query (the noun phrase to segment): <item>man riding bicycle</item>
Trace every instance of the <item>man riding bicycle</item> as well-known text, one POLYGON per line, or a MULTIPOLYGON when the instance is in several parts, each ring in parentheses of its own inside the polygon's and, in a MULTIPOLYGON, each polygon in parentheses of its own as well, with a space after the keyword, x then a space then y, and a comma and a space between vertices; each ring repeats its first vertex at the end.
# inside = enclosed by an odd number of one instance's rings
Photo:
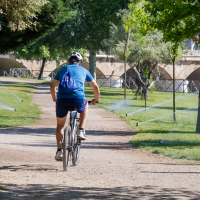
POLYGON ((68 112, 63 108, 67 106, 71 106, 75 107, 80 114, 80 124, 78 133, 78 137, 83 140, 87 140, 87 136, 84 129, 87 117, 88 111, 88 103, 85 97, 84 87, 85 79, 92 88, 93 88, 94 98, 91 103, 92 104, 98 103, 100 94, 99 88, 97 84, 92 76, 88 70, 81 66, 83 59, 81 55, 77 52, 73 52, 68 56, 68 60, 69 64, 61 68, 56 75, 53 80, 50 86, 50 90, 53 101, 56 102, 56 109, 57 125, 56 130, 57 150, 55 159, 58 160, 62 159, 63 155, 61 149, 61 145, 63 137, 65 121, 68 112), (63 76, 68 71, 73 74, 77 87, 77 91, 70 93, 61 93, 59 88, 56 96, 56 88, 60 83, 63 76))

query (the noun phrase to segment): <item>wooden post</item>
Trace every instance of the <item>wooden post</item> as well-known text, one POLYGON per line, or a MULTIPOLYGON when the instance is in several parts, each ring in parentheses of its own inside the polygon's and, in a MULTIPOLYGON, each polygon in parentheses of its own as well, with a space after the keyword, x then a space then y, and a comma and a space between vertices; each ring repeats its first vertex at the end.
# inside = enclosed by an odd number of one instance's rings
POLYGON ((199 91, 199 97, 198 110, 197 122, 196 129, 196 133, 200 133, 200 89, 199 91))
POLYGON ((147 91, 147 85, 145 85, 145 112, 146 110, 146 103, 147 91))
POLYGON ((175 100, 175 57, 174 55, 173 62, 173 114, 174 124, 176 121, 176 114, 175 111, 176 113, 175 100))

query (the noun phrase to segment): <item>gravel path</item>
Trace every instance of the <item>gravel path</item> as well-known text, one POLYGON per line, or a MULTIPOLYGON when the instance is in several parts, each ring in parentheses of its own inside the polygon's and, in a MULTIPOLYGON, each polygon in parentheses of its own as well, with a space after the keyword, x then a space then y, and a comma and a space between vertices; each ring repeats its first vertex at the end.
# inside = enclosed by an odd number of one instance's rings
MULTIPOLYGON (((127 123, 118 118, 113 114, 105 110, 90 106, 89 111, 89 115, 86 129, 89 139, 82 143, 79 164, 76 168, 72 166, 68 172, 63 172, 62 167, 62 162, 56 162, 54 158, 56 150, 55 135, 55 104, 51 101, 51 97, 49 91, 49 86, 38 84, 38 89, 34 91, 34 102, 39 104, 44 113, 39 123, 35 125, 10 129, 0 129, 0 185, 7 190, 0 190, 0 200, 4 200, 39 199, 43 200, 82 199, 200 199, 199 189, 200 183, 200 166, 195 164, 190 164, 180 163, 168 158, 153 154, 136 151, 128 142, 135 132, 127 128, 127 123)), ((11 79, 0 78, 0 81, 11 81, 11 79)))

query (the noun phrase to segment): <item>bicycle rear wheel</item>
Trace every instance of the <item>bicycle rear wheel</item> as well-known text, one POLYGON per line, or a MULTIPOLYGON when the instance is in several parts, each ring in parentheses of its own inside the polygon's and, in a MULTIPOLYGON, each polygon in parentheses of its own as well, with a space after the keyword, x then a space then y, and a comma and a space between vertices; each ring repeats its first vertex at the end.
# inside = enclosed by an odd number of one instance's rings
POLYGON ((75 166, 79 165, 78 164, 80 152, 80 149, 81 141, 78 137, 77 139, 77 135, 79 128, 79 124, 77 121, 76 127, 75 134, 74 138, 75 136, 74 145, 74 151, 72 157, 72 164, 75 166))
POLYGON ((70 166, 71 157, 72 151, 71 147, 72 145, 72 140, 71 127, 68 127, 68 129, 65 129, 64 134, 63 150, 63 169, 64 171, 68 171, 70 166))

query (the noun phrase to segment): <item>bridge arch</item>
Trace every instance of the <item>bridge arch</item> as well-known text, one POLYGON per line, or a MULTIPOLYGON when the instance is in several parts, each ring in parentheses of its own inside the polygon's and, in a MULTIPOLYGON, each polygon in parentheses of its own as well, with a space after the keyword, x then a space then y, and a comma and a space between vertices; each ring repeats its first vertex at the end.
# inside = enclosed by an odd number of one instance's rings
MULTIPOLYGON (((135 72, 132 68, 130 68, 126 71, 127 77, 130 77, 134 79, 138 77, 137 76, 135 72)), ((164 69, 164 73, 162 77, 159 79, 172 79, 172 77, 168 72, 168 71, 164 69)), ((158 73, 156 69, 154 69, 152 75, 154 77, 158 76, 158 73)), ((162 73, 163 71, 163 67, 159 66, 159 72, 162 73)), ((121 75, 124 76, 124 73, 121 75)))
POLYGON ((23 64, 15 60, 8 58, 0 58, 0 70, 6 71, 8 74, 10 70, 12 68, 26 68, 23 64))
POLYGON ((189 80, 199 80, 200 78, 200 65, 199 67, 195 69, 195 70, 190 73, 186 79, 189 80))
MULTIPOLYGON (((35 75, 39 74, 40 68, 42 64, 42 61, 36 60, 32 60, 16 59, 16 57, 12 55, 0 55, 0 74, 3 75, 2 72, 4 71, 8 73, 8 74, 10 73, 10 69, 15 68, 22 68, 27 69, 33 73, 35 75)), ((56 62, 54 61, 47 61, 45 65, 45 71, 48 71, 45 75, 46 78, 51 72, 53 70, 56 68, 56 62)))
MULTIPOLYGON (((172 76, 167 69, 169 68, 165 68, 164 71, 164 72, 161 78, 160 77, 161 81, 163 79, 172 79, 173 77, 172 76)), ((158 76, 158 71, 155 69, 154 68, 152 75, 154 77, 158 76)), ((160 74, 162 74, 163 70, 163 67, 165 67, 161 65, 160 64, 159 69, 160 74)))

